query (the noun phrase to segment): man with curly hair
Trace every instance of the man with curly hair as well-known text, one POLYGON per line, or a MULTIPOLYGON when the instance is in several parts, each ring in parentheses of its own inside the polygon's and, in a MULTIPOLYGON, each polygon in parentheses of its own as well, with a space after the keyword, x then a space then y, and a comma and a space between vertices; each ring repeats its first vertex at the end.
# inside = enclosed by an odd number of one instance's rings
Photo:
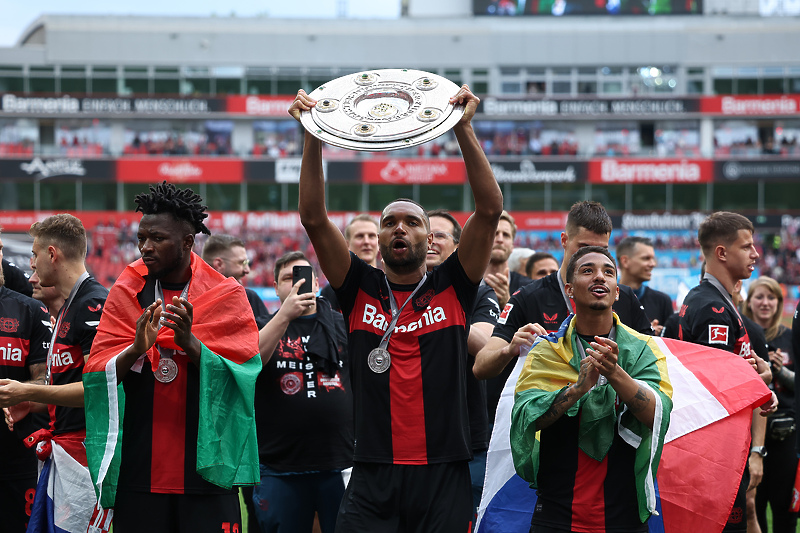
POLYGON ((165 182, 134 198, 143 215, 136 235, 142 258, 129 265, 112 287, 84 375, 87 402, 87 450, 89 465, 103 505, 115 509, 115 533, 193 531, 198 532, 241 531, 241 516, 236 485, 254 485, 259 479, 254 413, 255 380, 262 366, 258 352, 258 331, 243 288, 235 279, 224 277, 192 252, 196 233, 210 233, 202 221, 207 217, 201 198, 190 189, 179 189, 165 182))

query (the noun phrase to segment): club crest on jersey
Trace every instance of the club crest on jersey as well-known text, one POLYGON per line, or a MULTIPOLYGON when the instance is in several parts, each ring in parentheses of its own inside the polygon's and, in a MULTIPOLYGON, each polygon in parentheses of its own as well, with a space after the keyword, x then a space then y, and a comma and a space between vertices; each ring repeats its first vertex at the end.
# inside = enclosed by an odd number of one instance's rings
POLYGON ((19 325, 19 320, 14 318, 0 317, 0 331, 7 333, 13 333, 18 331, 19 325))
POLYGON ((432 288, 425 293, 417 298, 414 303, 415 307, 419 308, 426 307, 431 301, 436 292, 432 288))
POLYGON ((728 344, 728 338, 729 326, 725 325, 709 325, 709 344, 721 344, 725 345, 728 344))
POLYGON ((300 373, 287 373, 282 377, 280 381, 281 389, 285 394, 289 395, 293 395, 300 391, 302 383, 302 378, 300 373))
POLYGON ((88 306, 88 310, 91 312, 95 313, 99 311, 102 307, 102 303, 99 303, 95 306, 88 306))
POLYGON ((500 315, 500 316, 497 321, 500 324, 506 324, 509 315, 515 304, 507 303, 504 308, 500 315))
POLYGON ((68 322, 62 322, 59 328, 57 337, 60 338, 65 338, 67 335, 69 331, 71 324, 68 322))

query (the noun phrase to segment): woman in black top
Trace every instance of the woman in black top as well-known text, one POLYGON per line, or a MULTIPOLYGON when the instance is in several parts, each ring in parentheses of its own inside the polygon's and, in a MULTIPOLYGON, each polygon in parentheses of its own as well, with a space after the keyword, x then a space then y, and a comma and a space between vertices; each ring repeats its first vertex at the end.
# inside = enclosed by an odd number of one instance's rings
POLYGON ((792 532, 796 530, 797 513, 788 512, 797 468, 797 457, 794 447, 796 435, 794 412, 794 361, 791 329, 781 324, 783 312, 783 292, 779 284, 772 278, 761 276, 750 285, 743 313, 763 328, 769 348, 770 364, 773 376, 771 385, 779 400, 778 410, 769 416, 765 443, 767 454, 764 460, 764 476, 757 490, 756 501, 757 516, 762 532, 767 533, 766 507, 769 501, 773 516, 773 532, 792 532))

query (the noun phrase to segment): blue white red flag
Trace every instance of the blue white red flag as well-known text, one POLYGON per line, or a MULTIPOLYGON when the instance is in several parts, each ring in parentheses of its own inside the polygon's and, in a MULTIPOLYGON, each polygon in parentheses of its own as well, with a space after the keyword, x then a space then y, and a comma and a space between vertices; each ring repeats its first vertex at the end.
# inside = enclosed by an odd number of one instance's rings
MULTIPOLYGON (((648 519, 650 532, 681 533, 688 531, 721 532, 730 515, 749 452, 750 428, 753 409, 769 400, 771 393, 760 378, 746 361, 725 351, 671 339, 655 338, 657 344, 667 358, 669 377, 673 388, 671 420, 662 453, 657 476, 657 514, 648 519)), ((505 386, 499 403, 487 459, 486 478, 476 526, 477 533, 524 533, 528 531, 536 498, 535 491, 515 473, 511 452, 509 434, 516 382, 526 359, 521 356, 505 386)))

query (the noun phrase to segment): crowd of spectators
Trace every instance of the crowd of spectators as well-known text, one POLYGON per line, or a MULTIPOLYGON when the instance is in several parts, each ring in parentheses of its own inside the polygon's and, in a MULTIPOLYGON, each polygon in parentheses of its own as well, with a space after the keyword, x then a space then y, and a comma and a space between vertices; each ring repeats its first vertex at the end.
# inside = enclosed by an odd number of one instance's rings
POLYGON ((154 135, 143 138, 139 134, 133 138, 132 143, 126 144, 123 154, 128 155, 173 155, 177 156, 188 155, 213 156, 220 155, 231 155, 230 138, 225 136, 210 136, 203 134, 193 134, 187 135, 172 134, 168 135, 154 135))

